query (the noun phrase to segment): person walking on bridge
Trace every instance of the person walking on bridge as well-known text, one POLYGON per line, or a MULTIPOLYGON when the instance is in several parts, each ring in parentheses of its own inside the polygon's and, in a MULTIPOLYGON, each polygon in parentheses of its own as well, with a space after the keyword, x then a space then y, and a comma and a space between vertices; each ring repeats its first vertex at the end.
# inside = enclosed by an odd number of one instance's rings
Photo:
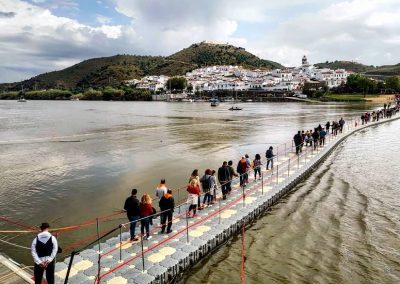
POLYGON ((319 133, 320 141, 320 145, 321 147, 325 145, 325 138, 327 134, 327 133, 323 128, 319 133))
POLYGON ((168 221, 167 229, 166 233, 168 234, 171 233, 172 220, 175 204, 174 199, 172 196, 172 190, 168 189, 166 194, 160 199, 159 205, 161 212, 162 210, 161 219, 161 225, 162 225, 161 229, 161 233, 164 233, 166 225, 167 219, 168 221))
POLYGON ((273 160, 275 156, 273 153, 273 148, 271 145, 268 150, 266 152, 266 157, 267 159, 266 170, 270 169, 269 168, 269 164, 271 164, 271 169, 273 169, 273 160))
POLYGON ((153 218, 149 216, 153 215, 153 212, 152 201, 149 195, 147 193, 142 196, 140 204, 140 208, 141 228, 141 233, 144 240, 148 240, 152 238, 150 235, 150 218, 153 218), (144 234, 144 231, 146 231, 146 234, 144 234))
POLYGON ((244 156, 242 156, 242 157, 239 161, 237 167, 237 171, 240 176, 240 186, 246 186, 246 177, 247 173, 246 172, 247 166, 247 162, 244 156))
POLYGON ((224 161, 222 166, 218 169, 218 180, 221 186, 221 188, 224 201, 228 192, 228 185, 230 181, 230 174, 228 166, 226 161, 224 161))
POLYGON ((138 241, 139 239, 135 234, 137 220, 140 218, 140 208, 139 201, 137 197, 137 189, 132 189, 131 194, 132 195, 125 200, 124 209, 126 211, 128 219, 130 223, 130 241, 138 241))
POLYGON ((55 265, 54 260, 58 250, 58 244, 57 240, 49 231, 50 225, 47 223, 42 223, 40 227, 41 231, 33 241, 31 247, 31 252, 34 262, 34 272, 35 284, 41 284, 42 282, 44 272, 46 269, 46 279, 48 284, 54 284, 54 275, 55 265))
POLYGON ((313 133, 312 134, 313 141, 314 145, 314 150, 316 149, 319 143, 319 139, 320 137, 318 131, 318 130, 319 129, 315 128, 313 133))
POLYGON ((168 189, 167 188, 165 182, 166 184, 165 179, 161 179, 160 185, 157 187, 156 192, 156 197, 158 197, 159 201, 160 201, 162 197, 166 194, 168 189))
POLYGON ((232 189, 231 185, 233 178, 234 177, 238 177, 238 175, 235 171, 233 167, 233 162, 231 159, 228 163, 229 175, 229 181, 227 185, 227 188, 228 194, 230 193, 232 189))
POLYGON ((257 178, 257 172, 259 176, 259 179, 261 179, 261 167, 262 165, 261 158, 260 154, 256 154, 255 157, 254 162, 253 160, 254 173, 254 177, 255 177, 254 179, 256 182, 257 178))
POLYGON ((301 131, 297 131, 299 132, 295 135, 294 134, 293 140, 295 145, 296 151, 296 155, 299 155, 300 151, 301 153, 301 148, 303 141, 301 134, 301 131))
POLYGON ((187 214, 188 218, 190 215, 190 213, 193 209, 193 213, 192 217, 196 217, 198 216, 196 213, 197 209, 198 199, 200 195, 200 189, 197 179, 192 179, 189 184, 187 188, 188 194, 188 198, 187 202, 189 205, 188 211, 187 214))
POLYGON ((327 134, 329 134, 329 130, 331 125, 330 122, 331 121, 327 121, 326 125, 325 123, 326 129, 327 134))
POLYGON ((200 180, 202 187, 204 195, 203 201, 203 205, 201 206, 205 207, 207 201, 207 205, 208 207, 213 200, 213 196, 211 190, 211 177, 212 171, 209 169, 208 168, 205 172, 205 173, 203 176, 200 180))
POLYGON ((340 133, 344 132, 343 131, 343 128, 345 124, 345 121, 342 117, 339 121, 339 125, 340 133))

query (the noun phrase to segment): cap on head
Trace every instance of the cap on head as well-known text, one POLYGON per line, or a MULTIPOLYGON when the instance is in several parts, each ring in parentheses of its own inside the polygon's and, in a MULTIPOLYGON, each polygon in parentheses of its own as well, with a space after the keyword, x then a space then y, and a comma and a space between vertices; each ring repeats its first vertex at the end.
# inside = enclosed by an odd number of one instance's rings
POLYGON ((137 193, 137 189, 132 189, 132 193, 131 191, 132 195, 136 195, 137 193))
POLYGON ((40 228, 42 231, 48 228, 50 228, 50 227, 49 223, 45 222, 41 224, 40 228))

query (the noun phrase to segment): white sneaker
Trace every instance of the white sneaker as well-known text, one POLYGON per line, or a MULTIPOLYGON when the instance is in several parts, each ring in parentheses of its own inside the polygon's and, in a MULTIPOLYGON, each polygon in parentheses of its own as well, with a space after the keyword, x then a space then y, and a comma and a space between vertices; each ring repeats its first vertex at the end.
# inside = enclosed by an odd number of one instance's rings
POLYGON ((145 239, 148 240, 149 240, 153 237, 151 236, 149 236, 145 239))

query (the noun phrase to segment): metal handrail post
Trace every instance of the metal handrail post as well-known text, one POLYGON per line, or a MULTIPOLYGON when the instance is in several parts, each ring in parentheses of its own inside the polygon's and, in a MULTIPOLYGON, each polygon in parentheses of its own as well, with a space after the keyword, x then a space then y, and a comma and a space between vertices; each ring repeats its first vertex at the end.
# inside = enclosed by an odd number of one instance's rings
POLYGON ((143 235, 142 233, 141 240, 141 247, 142 263, 142 272, 146 271, 145 270, 145 265, 144 252, 143 239, 143 235))
POLYGON ((64 282, 64 284, 67 284, 68 282, 69 276, 73 261, 74 257, 76 253, 75 251, 72 251, 70 258, 70 259, 67 270, 64 282))
POLYGON ((101 264, 101 248, 100 243, 99 226, 99 222, 98 218, 96 218, 97 232, 98 248, 98 267, 97 274, 97 278, 98 280, 100 276, 101 264))
POLYGON ((297 154, 297 159, 298 171, 299 169, 299 161, 300 163, 299 159, 300 161, 300 156, 298 155, 297 154))
POLYGON ((189 244, 189 229, 188 227, 189 223, 188 219, 189 215, 189 212, 187 212, 186 217, 186 226, 187 240, 187 244, 189 244))
POLYGON ((276 168, 278 169, 277 170, 276 178, 276 182, 278 185, 279 170, 279 165, 278 164, 276 168))
POLYGON ((276 160, 278 163, 279 151, 279 146, 277 146, 277 151, 276 160))
POLYGON ((289 157, 288 164, 288 179, 290 175, 290 159, 289 157))
POLYGON ((245 186, 243 184, 242 189, 242 195, 243 203, 243 207, 245 207, 245 195, 244 190, 245 186))
POLYGON ((261 172, 261 176, 262 190, 262 194, 263 196, 264 183, 263 172, 261 172))
POLYGON ((218 203, 219 207, 219 225, 221 222, 221 200, 220 198, 218 203))
MULTIPOLYGON (((178 202, 180 202, 180 188, 178 188, 178 202)), ((180 207, 182 206, 179 206, 178 211, 179 209, 178 213, 180 214, 180 207)))
POLYGON ((120 256, 120 263, 122 260, 122 225, 119 225, 120 233, 120 246, 119 250, 120 256))
POLYGON ((307 150, 304 155, 304 160, 305 166, 307 162, 306 158, 307 160, 307 150))

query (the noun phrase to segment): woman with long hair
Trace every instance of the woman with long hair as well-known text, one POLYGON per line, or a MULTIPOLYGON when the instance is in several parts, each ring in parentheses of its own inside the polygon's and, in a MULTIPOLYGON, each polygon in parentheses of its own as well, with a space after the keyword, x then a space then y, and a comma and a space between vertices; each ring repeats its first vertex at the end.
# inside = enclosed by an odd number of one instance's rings
MULTIPOLYGON (((192 180, 196 180, 197 184, 199 187, 200 189, 200 178, 198 173, 198 169, 194 169, 189 179, 189 184, 190 184, 192 180)), ((198 204, 197 202, 198 210, 202 210, 203 208, 202 204, 201 206, 200 198, 200 194, 199 193, 198 200, 198 204)))
POLYGON ((189 207, 187 215, 190 216, 191 211, 193 210, 193 214, 192 217, 196 217, 197 215, 196 213, 198 201, 200 194, 200 189, 199 184, 196 179, 192 179, 189 184, 187 188, 188 194, 188 198, 187 202, 189 205, 189 207))
POLYGON ((152 200, 149 194, 147 193, 142 196, 140 204, 140 217, 144 219, 141 220, 141 233, 145 240, 147 240, 151 239, 150 232, 150 217, 153 213, 152 200), (146 230, 146 235, 144 235, 144 230, 146 230))

